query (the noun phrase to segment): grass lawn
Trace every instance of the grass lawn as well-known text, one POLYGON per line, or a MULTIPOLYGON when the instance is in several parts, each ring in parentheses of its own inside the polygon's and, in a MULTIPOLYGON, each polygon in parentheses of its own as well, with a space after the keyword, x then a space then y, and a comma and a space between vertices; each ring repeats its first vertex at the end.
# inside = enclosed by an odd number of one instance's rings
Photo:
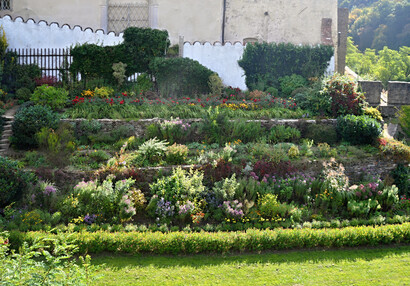
POLYGON ((363 249, 325 250, 311 250, 239 255, 217 255, 173 256, 103 256, 93 257, 93 264, 98 265, 103 264, 100 272, 105 276, 99 280, 96 285, 410 285, 410 246, 399 246, 399 247, 363 249))

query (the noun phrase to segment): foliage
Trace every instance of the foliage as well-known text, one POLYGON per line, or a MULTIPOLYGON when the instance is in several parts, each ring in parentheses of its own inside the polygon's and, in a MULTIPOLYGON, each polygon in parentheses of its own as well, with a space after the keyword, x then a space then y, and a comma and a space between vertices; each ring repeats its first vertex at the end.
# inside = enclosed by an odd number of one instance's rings
POLYGON ((155 77, 156 83, 160 92, 163 97, 179 97, 185 95, 205 94, 210 92, 208 84, 209 78, 213 73, 212 71, 202 65, 198 62, 188 58, 154 58, 150 64, 150 68, 154 77, 155 77))
POLYGON ((114 90, 110 87, 103 86, 101 87, 96 87, 94 91, 94 96, 101 98, 109 98, 114 95, 114 90))
POLYGON ((209 143, 216 143, 221 144, 224 142, 224 138, 228 132, 227 131, 230 124, 227 118, 224 113, 220 112, 218 107, 213 108, 209 107, 207 111, 206 115, 203 120, 200 124, 199 129, 202 134, 205 134, 205 140, 209 143))
POLYGON ((296 128, 288 126, 280 125, 276 125, 271 128, 271 129, 269 134, 267 138, 271 142, 275 144, 281 142, 297 142, 301 136, 301 135, 300 131, 296 128))
POLYGON ((295 101, 299 107, 305 110, 308 110, 313 113, 311 114, 324 116, 325 115, 329 115, 331 112, 332 98, 328 95, 326 95, 321 92, 323 83, 320 81, 315 81, 311 86, 303 88, 295 89, 292 95, 295 101))
POLYGON ((131 192, 134 191, 133 185, 136 180, 130 179, 113 182, 113 176, 109 176, 101 184, 97 181, 79 182, 74 188, 74 192, 66 197, 63 201, 61 207, 61 211, 67 218, 79 216, 83 221, 90 220, 93 216, 93 220, 117 222, 121 220, 125 221, 135 215, 135 209, 130 198, 132 196, 131 192))
POLYGON ((0 174, 1 172, 0 181, 0 208, 3 208, 8 205, 22 198, 22 196, 32 188, 36 181, 36 178, 34 174, 28 171, 25 171, 19 167, 17 162, 8 159, 0 156, 0 174))
POLYGON ((325 96, 329 96, 332 98, 331 105, 331 112, 332 116, 336 117, 340 115, 352 114, 357 115, 362 114, 362 109, 365 103, 364 96, 363 94, 357 91, 357 84, 353 83, 347 76, 341 76, 336 74, 330 78, 326 79, 321 93, 325 96))
POLYGON ((323 75, 327 67, 328 62, 333 54, 333 48, 330 46, 319 46, 315 47, 307 46, 298 46, 291 44, 277 43, 254 43, 246 46, 242 59, 237 63, 245 70, 246 80, 246 84, 250 90, 256 89, 261 83, 267 87, 274 87, 278 88, 278 84, 277 79, 294 74, 299 75, 306 79, 323 75))
POLYGON ((38 239, 34 239, 29 246, 26 241, 21 245, 18 252, 9 251, 10 246, 16 246, 10 244, 7 233, 0 233, 0 262, 2 265, 2 270, 0 270, 0 280, 3 285, 89 285, 96 280, 96 271, 98 267, 92 266, 90 256, 80 257, 80 263, 74 258, 74 254, 79 250, 73 242, 67 243, 67 237, 42 237, 38 239))
POLYGON ((334 127, 335 126, 324 124, 310 124, 306 129, 304 137, 310 139, 311 139, 316 143, 327 143, 331 145, 332 145, 338 142, 338 138, 337 133, 334 127))
POLYGON ((65 89, 61 88, 56 88, 52 86, 49 86, 45 84, 40 86, 35 89, 30 99, 34 103, 46 106, 48 106, 55 110, 63 108, 67 102, 68 98, 68 93, 65 89))
POLYGON ((369 116, 371 118, 373 118, 380 122, 384 121, 380 111, 379 112, 378 108, 371 107, 367 107, 365 108, 364 109, 364 115, 369 116))
POLYGON ((117 82, 118 84, 118 86, 122 86, 126 78, 126 69, 127 65, 121 62, 117 63, 114 63, 112 66, 113 72, 113 76, 117 82))
POLYGON ((174 144, 167 147, 166 156, 166 162, 172 165, 179 165, 184 164, 186 160, 188 155, 188 151, 189 151, 187 146, 175 143, 174 144))
POLYGON ((12 123, 13 136, 11 139, 13 144, 18 148, 23 149, 25 148, 36 147, 37 145, 35 138, 35 134, 40 131, 43 127, 55 129, 57 128, 59 120, 58 115, 54 113, 48 106, 35 105, 20 109, 15 115, 13 125, 12 123))
POLYGON ((406 106, 402 106, 399 113, 399 119, 400 125, 404 132, 406 133, 407 137, 410 137, 410 105, 404 105, 406 106))
POLYGON ((27 101, 29 101, 32 94, 32 93, 29 88, 23 87, 21 88, 19 88, 16 92, 16 98, 20 100, 27 101))
POLYGON ((282 93, 285 97, 289 97, 292 93, 292 92, 298 88, 300 88, 306 86, 308 82, 305 78, 300 75, 294 74, 292 74, 292 75, 279 78, 280 88, 280 89, 282 93))
POLYGON ((379 148, 382 153, 383 154, 387 156, 392 156, 394 160, 407 162, 410 161, 410 147, 402 142, 394 139, 383 138, 379 138, 379 148))
POLYGON ((222 91, 224 86, 222 81, 220 77, 219 77, 217 73, 213 73, 213 74, 209 76, 208 86, 212 95, 222 95, 222 91))
POLYGON ((164 141, 161 141, 156 138, 153 138, 146 141, 140 146, 138 150, 138 154, 140 157, 142 162, 146 162, 151 164, 153 163, 157 163, 164 157, 166 152, 167 152, 167 148, 168 142, 164 141))
POLYGON ((385 47, 377 52, 376 50, 367 48, 364 52, 360 52, 358 48, 354 45, 353 41, 349 36, 347 43, 347 52, 346 61, 348 66, 358 74, 363 77, 369 77, 382 82, 386 88, 388 81, 410 81, 410 62, 409 58, 410 54, 410 46, 403 46, 395 50, 385 47))
MULTIPOLYGON (((181 254, 210 253, 223 253, 246 250, 251 251, 309 248, 314 247, 352 247, 399 243, 408 243, 410 239, 410 223, 398 224, 400 225, 350 227, 339 229, 299 229, 251 230, 244 232, 232 232, 198 233, 176 232, 163 233, 159 232, 128 232, 112 233, 101 231, 92 233, 84 232, 73 233, 72 237, 68 241, 75 238, 79 247, 79 253, 100 253, 104 252, 123 253, 181 254)), ((65 236, 66 234, 51 235, 40 232, 30 232, 25 236, 25 240, 30 242, 36 237, 53 237, 65 236)))
POLYGON ((374 119, 364 115, 360 116, 351 115, 347 115, 343 117, 338 117, 337 122, 337 130, 340 135, 342 139, 353 144, 374 144, 379 135, 381 134, 382 128, 380 123, 374 119))
MULTIPOLYGON (((349 34, 358 45, 360 50, 363 51, 367 48, 380 50, 387 46, 392 49, 398 50, 402 46, 410 46, 408 26, 408 16, 410 13, 410 5, 408 1, 398 1, 390 0, 376 1, 370 0, 350 3, 350 7, 356 3, 357 7, 351 11, 350 17, 350 30, 349 34)), ((347 2, 341 5, 349 5, 347 2)))
POLYGON ((398 187, 400 196, 410 197, 410 167, 406 166, 403 164, 397 164, 397 166, 393 171, 392 169, 391 174, 394 180, 394 184, 398 187))

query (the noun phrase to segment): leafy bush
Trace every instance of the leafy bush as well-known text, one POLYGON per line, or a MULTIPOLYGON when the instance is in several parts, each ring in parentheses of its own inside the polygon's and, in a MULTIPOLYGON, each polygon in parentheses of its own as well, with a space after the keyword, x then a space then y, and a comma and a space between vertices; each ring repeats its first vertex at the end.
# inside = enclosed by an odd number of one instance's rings
POLYGON ((404 165, 405 164, 398 164, 396 168, 392 170, 391 174, 394 180, 394 184, 398 187, 400 196, 406 196, 408 199, 410 196, 410 169, 409 167, 404 165))
POLYGON ((27 148, 36 147, 37 145, 35 138, 35 134, 40 131, 43 127, 55 129, 57 128, 59 120, 58 115, 51 110, 49 106, 34 105, 36 106, 30 106, 26 108, 22 108, 16 113, 12 127, 13 135, 11 139, 12 144, 18 148, 22 149, 27 148))
POLYGON ((331 145, 332 145, 338 142, 338 136, 336 131, 333 125, 321 124, 310 124, 306 129, 304 138, 305 137, 311 139, 316 143, 327 143, 331 145))
MULTIPOLYGON (((163 233, 159 232, 124 232, 110 233, 106 231, 100 231, 92 233, 86 232, 73 233, 67 240, 77 242, 80 254, 85 253, 101 253, 105 252, 122 253, 181 254, 210 253, 223 253, 241 251, 254 251, 309 248, 316 247, 346 247, 371 246, 385 244, 410 243, 410 223, 396 225, 351 227, 339 229, 287 229, 261 230, 251 229, 245 232, 220 232, 210 233, 202 232, 198 233, 178 232, 163 233)), ((53 235, 42 232, 29 232, 23 237, 23 241, 30 243, 36 238, 46 237, 51 238, 67 236, 65 233, 53 235)))
POLYGON ((35 89, 30 99, 34 103, 42 105, 46 105, 50 107, 55 110, 63 108, 66 103, 68 99, 68 91, 62 88, 56 88, 52 86, 45 85, 41 85, 35 89))
POLYGON ((150 164, 154 163, 158 163, 165 155, 167 148, 168 142, 164 141, 161 141, 156 138, 154 138, 146 141, 139 147, 138 152, 141 162, 145 162, 150 164))
POLYGON ((279 78, 281 92, 285 97, 289 97, 292 93, 292 92, 298 88, 300 88, 306 86, 308 82, 305 78, 301 76, 296 74, 292 74, 291 76, 287 76, 279 78))
POLYGON ((288 126, 278 125, 276 125, 272 127, 268 136, 268 140, 273 143, 286 142, 297 142, 301 136, 301 135, 300 131, 296 128, 288 126))
POLYGON ((381 124, 376 120, 367 116, 347 115, 343 117, 338 117, 337 122, 337 130, 340 135, 342 139, 353 144, 374 144, 379 135, 381 134, 382 130, 381 124))
POLYGON ((166 161, 170 164, 175 165, 179 165, 184 164, 187 158, 188 152, 188 148, 187 146, 174 143, 174 144, 167 147, 166 156, 166 161))
POLYGON ((380 111, 379 112, 378 108, 370 107, 366 107, 364 110, 364 115, 366 115, 379 121, 379 122, 383 121, 383 118, 380 111))
POLYGON ((404 132, 406 133, 407 137, 410 137, 410 105, 406 105, 402 106, 399 113, 399 117, 400 125, 404 132))
POLYGON ((18 200, 28 191, 32 188, 34 183, 35 185, 36 178, 33 173, 24 171, 20 169, 17 162, 8 159, 0 156, 0 209, 18 200))
POLYGON ((152 73, 156 80, 157 85, 160 92, 163 97, 173 96, 174 97, 186 95, 204 94, 210 92, 209 86, 208 84, 209 78, 214 72, 203 66, 198 62, 188 58, 156 58, 151 61, 150 66, 152 73))
POLYGON ((251 91, 261 85, 265 87, 278 87, 277 79, 294 74, 299 75, 306 79, 323 75, 327 67, 329 61, 333 54, 333 48, 329 46, 318 46, 314 47, 308 46, 299 46, 291 44, 279 43, 254 43, 246 46, 242 59, 237 63, 245 70, 246 80, 246 84, 251 91))
POLYGON ((332 99, 329 95, 321 94, 322 87, 322 83, 318 81, 311 86, 307 88, 300 89, 296 89, 292 94, 292 96, 297 104, 301 109, 308 110, 314 114, 317 114, 322 116, 331 114, 331 109, 332 99))
POLYGON ((16 98, 20 100, 27 101, 29 101, 32 94, 31 90, 29 88, 23 87, 21 88, 19 88, 16 92, 16 98))
POLYGON ((386 138, 379 138, 379 148, 383 154, 388 156, 392 156, 394 160, 408 162, 410 161, 410 146, 407 145, 400 141, 396 140, 393 138, 390 139, 386 138))
POLYGON ((322 95, 326 96, 330 96, 332 98, 331 107, 331 114, 335 116, 351 114, 356 115, 361 115, 363 112, 362 108, 364 107, 365 103, 365 98, 363 94, 357 91, 357 84, 353 83, 347 76, 341 76, 336 74, 332 78, 326 79, 322 90, 322 95))

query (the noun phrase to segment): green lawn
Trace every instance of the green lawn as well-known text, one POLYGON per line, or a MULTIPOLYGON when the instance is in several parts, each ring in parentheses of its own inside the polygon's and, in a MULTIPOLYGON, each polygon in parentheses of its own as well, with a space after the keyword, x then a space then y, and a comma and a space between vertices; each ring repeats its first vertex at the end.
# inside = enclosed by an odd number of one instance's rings
POLYGON ((98 281, 98 285, 410 285, 410 246, 402 246, 394 248, 354 249, 338 250, 316 250, 281 252, 257 254, 227 255, 163 256, 101 256, 92 258, 93 264, 104 264, 99 272, 105 276, 98 281))

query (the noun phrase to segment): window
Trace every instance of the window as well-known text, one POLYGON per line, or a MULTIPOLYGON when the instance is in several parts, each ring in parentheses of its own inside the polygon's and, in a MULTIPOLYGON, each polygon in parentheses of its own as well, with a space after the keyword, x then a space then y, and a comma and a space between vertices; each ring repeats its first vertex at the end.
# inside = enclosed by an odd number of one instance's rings
POLYGON ((11 1, 13 0, 0 0, 0 10, 11 10, 11 1))

